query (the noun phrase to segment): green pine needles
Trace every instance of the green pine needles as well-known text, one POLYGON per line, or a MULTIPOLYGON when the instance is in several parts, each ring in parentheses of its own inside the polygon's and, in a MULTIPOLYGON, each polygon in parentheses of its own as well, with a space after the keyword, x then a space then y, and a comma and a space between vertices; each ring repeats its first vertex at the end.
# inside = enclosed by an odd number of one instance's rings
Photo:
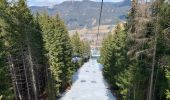
POLYGON ((170 79, 169 75, 170 69, 170 58, 169 60, 170 54, 170 24, 170 5, 163 0, 156 0, 151 6, 148 4, 138 3, 138 0, 132 0, 132 7, 127 18, 127 23, 124 24, 124 28, 120 28, 120 24, 117 25, 115 32, 109 33, 108 37, 106 37, 103 43, 101 50, 101 62, 104 66, 104 75, 107 80, 110 84, 113 90, 117 93, 117 97, 123 100, 170 100, 170 79), (146 12, 149 11, 151 12, 146 12))
POLYGON ((68 35, 68 32, 64 25, 64 22, 59 18, 59 14, 53 17, 51 17, 45 14, 43 15, 38 16, 42 31, 43 38, 45 51, 45 55, 48 60, 48 66, 51 73, 50 74, 50 80, 48 81, 51 81, 49 86, 50 86, 51 89, 49 90, 53 90, 55 91, 54 95, 57 96, 59 96, 61 92, 67 88, 71 83, 72 70, 72 66, 73 66, 71 62, 72 54, 73 51, 72 50, 71 41, 68 35))
MULTIPOLYGON (((46 14, 40 15, 38 14, 34 17, 27 6, 25 0, 20 0, 9 3, 5 0, 0 0, 0 60, 0 96, 2 100, 20 99, 25 100, 35 100, 44 99, 55 100, 57 96, 59 96, 67 88, 71 85, 72 81, 72 74, 77 70, 74 70, 74 63, 71 62, 73 54, 73 46, 67 30, 63 22, 58 15, 50 17, 46 14)), ((86 44, 81 42, 81 56, 85 52, 87 52, 82 50, 86 47, 86 44)), ((90 50, 85 49, 89 52, 90 50)))

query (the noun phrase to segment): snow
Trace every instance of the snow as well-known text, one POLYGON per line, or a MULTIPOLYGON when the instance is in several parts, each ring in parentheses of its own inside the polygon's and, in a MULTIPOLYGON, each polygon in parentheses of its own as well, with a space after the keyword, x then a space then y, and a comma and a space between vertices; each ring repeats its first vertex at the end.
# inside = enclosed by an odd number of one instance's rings
POLYGON ((107 89, 108 87, 108 85, 104 79, 104 78, 102 74, 102 65, 98 63, 97 62, 95 59, 90 59, 89 62, 85 63, 73 76, 73 83, 71 89, 67 91, 66 92, 60 100, 116 100, 116 98, 114 97, 109 89, 107 89))

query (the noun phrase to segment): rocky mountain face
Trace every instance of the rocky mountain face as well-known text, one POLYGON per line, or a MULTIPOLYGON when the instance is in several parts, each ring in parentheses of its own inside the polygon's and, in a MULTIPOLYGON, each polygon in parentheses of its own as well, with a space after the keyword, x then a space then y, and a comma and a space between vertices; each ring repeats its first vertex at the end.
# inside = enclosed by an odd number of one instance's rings
MULTIPOLYGON (((41 6, 34 6, 30 7, 31 10, 34 15, 37 12, 42 13, 45 11, 49 13, 49 15, 61 14, 60 15, 62 19, 63 18, 69 30, 81 29, 84 28, 89 29, 98 25, 99 16, 100 8, 101 3, 87 0, 82 0, 84 1, 66 1, 60 4, 54 5, 53 7, 41 6)), ((121 20, 125 20, 127 14, 130 8, 131 4, 131 0, 125 0, 121 2, 104 2, 102 16, 101 24, 104 25, 113 25, 117 22, 121 20)))

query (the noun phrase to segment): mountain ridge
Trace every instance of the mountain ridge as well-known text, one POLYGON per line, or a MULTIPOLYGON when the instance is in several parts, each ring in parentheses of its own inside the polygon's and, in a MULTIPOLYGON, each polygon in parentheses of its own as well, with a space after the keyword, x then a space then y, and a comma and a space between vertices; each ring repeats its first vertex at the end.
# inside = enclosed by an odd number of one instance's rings
MULTIPOLYGON (((101 3, 88 0, 85 0, 81 1, 65 1, 59 4, 54 5, 53 7, 43 6, 31 6, 30 9, 34 15, 37 12, 41 13, 45 11, 49 12, 47 13, 52 16, 57 14, 58 13, 65 22, 65 23, 70 31, 71 30, 79 28, 79 29, 83 28, 87 28, 88 29, 97 26, 98 24, 100 9, 100 7, 101 3)), ((125 20, 125 18, 131 5, 131 1, 129 0, 125 0, 121 2, 104 2, 103 5, 103 10, 102 14, 101 25, 113 25, 119 21, 125 20)))

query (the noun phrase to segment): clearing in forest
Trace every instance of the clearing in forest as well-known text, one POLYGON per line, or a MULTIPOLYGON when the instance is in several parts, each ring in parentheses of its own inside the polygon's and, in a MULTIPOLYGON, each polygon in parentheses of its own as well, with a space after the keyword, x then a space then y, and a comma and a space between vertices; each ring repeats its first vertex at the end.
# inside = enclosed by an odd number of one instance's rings
POLYGON ((96 60, 92 59, 90 59, 89 62, 85 63, 73 76, 73 84, 70 90, 66 91, 66 92, 60 100, 116 100, 116 98, 114 97, 109 89, 107 89, 108 87, 108 85, 104 79, 103 75, 102 74, 102 65, 98 63, 97 62, 96 60))

